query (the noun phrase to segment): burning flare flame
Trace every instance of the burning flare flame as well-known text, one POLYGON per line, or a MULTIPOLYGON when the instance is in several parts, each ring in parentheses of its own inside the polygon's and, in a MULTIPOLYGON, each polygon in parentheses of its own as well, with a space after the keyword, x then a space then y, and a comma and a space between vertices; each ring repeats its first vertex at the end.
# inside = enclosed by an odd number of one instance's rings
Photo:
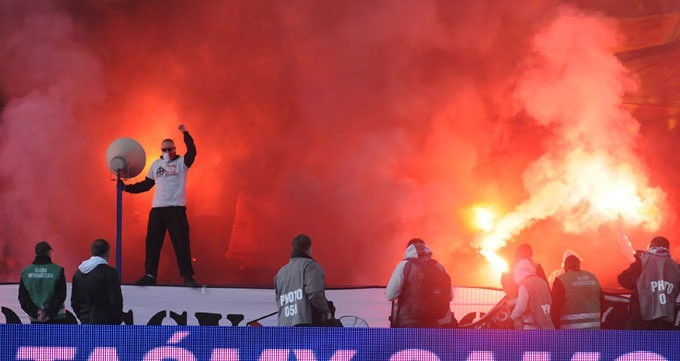
MULTIPOLYGON (((494 223, 496 216, 495 212, 489 206, 476 206, 472 208, 474 224, 480 230, 486 233, 492 232, 495 226, 494 223)), ((507 271, 509 267, 506 261, 501 257, 495 253, 496 249, 490 248, 484 248, 479 251, 489 262, 494 271, 499 274, 507 271)))
POLYGON ((658 230, 663 219, 661 211, 665 196, 661 189, 650 186, 642 163, 634 152, 640 124, 621 106, 623 94, 635 86, 628 73, 612 52, 616 41, 616 30, 604 19, 569 8, 563 10, 547 28, 534 37, 533 46, 534 53, 525 72, 518 81, 515 95, 527 114, 552 133, 543 156, 530 164, 523 174, 524 185, 529 194, 528 198, 489 227, 483 212, 478 215, 480 228, 486 231, 474 244, 495 269, 503 269, 504 262, 496 252, 524 229, 543 219, 550 218, 558 222, 565 233, 576 234, 597 230, 601 225, 617 222, 651 231, 658 230))

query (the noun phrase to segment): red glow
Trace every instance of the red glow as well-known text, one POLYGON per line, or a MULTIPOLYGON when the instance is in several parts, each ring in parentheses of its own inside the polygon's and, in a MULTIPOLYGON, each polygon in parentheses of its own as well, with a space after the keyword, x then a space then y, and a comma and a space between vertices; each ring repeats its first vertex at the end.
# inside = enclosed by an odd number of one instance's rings
MULTIPOLYGON (((477 247, 487 234, 505 233, 487 249, 501 260, 513 251, 511 242, 530 242, 547 270, 558 266, 566 245, 584 256, 584 264, 610 286, 627 261, 619 251, 606 262, 594 262, 616 244, 619 218, 637 249, 658 232, 676 244, 679 177, 673 158, 680 150, 673 121, 677 116, 680 51, 656 46, 677 41, 678 15, 660 1, 624 2, 531 0, 519 6, 511 2, 410 0, 369 4, 363 1, 277 3, 250 1, 206 2, 92 2, 8 0, 0 3, 0 83, 2 184, 0 194, 3 204, 0 281, 16 281, 22 264, 31 261, 33 244, 45 238, 55 247, 54 257, 71 276, 95 237, 115 238, 115 188, 103 159, 106 148, 117 137, 131 137, 144 145, 149 165, 158 156, 161 139, 174 138, 180 154, 185 151, 177 125, 184 122, 196 140, 198 155, 188 179, 188 210, 197 280, 202 283, 271 285, 274 272, 288 260, 291 237, 302 232, 312 236, 314 256, 324 265, 329 285, 384 285, 410 237, 425 239, 459 285, 497 285, 477 247), (495 206, 491 232, 472 226, 469 208, 482 200, 495 206)), ((146 224, 152 194, 124 195, 124 281, 129 282, 142 275, 146 224)), ((160 282, 180 282, 169 238, 162 251, 160 282)), ((148 167, 134 181, 144 179, 148 167)))

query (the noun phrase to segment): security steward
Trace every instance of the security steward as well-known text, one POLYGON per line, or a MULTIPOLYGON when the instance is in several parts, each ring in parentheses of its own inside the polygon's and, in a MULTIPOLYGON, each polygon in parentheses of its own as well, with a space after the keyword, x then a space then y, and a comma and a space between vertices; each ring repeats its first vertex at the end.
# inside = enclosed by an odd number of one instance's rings
POLYGON ((64 269, 60 266, 52 262, 51 257, 52 247, 45 241, 35 244, 35 258, 32 264, 22 271, 19 287, 19 293, 18 297, 21 307, 29 316, 31 323, 56 324, 65 323, 66 317, 64 304, 66 297, 66 283, 64 273, 64 269))
POLYGON ((598 280, 594 274, 580 269, 580 259, 574 255, 569 255, 564 262, 565 273, 556 278, 552 290, 552 305, 551 316, 553 323, 557 329, 600 330, 602 291, 598 280))

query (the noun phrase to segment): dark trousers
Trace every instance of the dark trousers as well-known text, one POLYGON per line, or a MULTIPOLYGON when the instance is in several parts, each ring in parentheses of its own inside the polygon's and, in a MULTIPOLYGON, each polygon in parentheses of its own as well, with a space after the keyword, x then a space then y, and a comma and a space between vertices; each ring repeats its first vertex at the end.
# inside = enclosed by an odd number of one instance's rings
POLYGON ((62 319, 51 319, 45 322, 33 321, 31 319, 31 324, 66 324, 66 319, 64 318, 60 318, 62 319))
POLYGON ((626 325, 626 329, 633 330, 677 330, 678 328, 674 326, 674 321, 666 321, 662 319, 658 319, 647 321, 639 319, 640 320, 629 320, 626 325))
POLYGON ((168 231, 173 245, 181 277, 189 277, 194 275, 190 248, 189 231, 189 226, 186 214, 186 207, 180 206, 175 206, 171 207, 164 207, 152 208, 149 215, 146 240, 146 250, 145 267, 146 273, 156 277, 158 269, 160 254, 163 244, 166 232, 168 231))

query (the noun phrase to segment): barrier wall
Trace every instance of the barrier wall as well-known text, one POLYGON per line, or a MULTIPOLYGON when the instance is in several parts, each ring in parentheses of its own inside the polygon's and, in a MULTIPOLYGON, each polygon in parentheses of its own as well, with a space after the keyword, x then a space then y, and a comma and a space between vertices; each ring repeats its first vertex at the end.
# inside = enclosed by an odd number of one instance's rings
POLYGON ((411 361, 462 360, 476 361, 515 360, 547 361, 552 360, 595 361, 680 360, 680 332, 622 331, 526 331, 492 330, 383 329, 361 328, 317 328, 174 326, 97 326, 75 325, 0 325, 0 359, 5 360, 204 360, 222 361, 253 360, 281 361, 294 360, 329 360, 333 361, 366 360, 370 361, 389 360, 411 361))
MULTIPOLYGON (((164 325, 212 325, 229 326, 233 324, 226 318, 230 315, 240 315, 244 318, 238 325, 243 326, 254 319, 264 326, 274 326, 278 323, 276 315, 265 317, 277 311, 274 289, 218 288, 194 288, 159 286, 147 287, 124 285, 122 289, 126 315, 125 324, 144 325, 159 322, 164 325)), ((385 299, 383 286, 372 288, 340 289, 327 290, 327 297, 335 304, 337 317, 346 316, 355 316, 361 318, 371 327, 389 327, 390 303, 385 299)), ((474 319, 493 307, 504 296, 502 291, 489 289, 454 287, 454 296, 451 307, 460 320, 467 314, 469 319, 474 319)), ((21 309, 18 300, 18 284, 0 285, 0 323, 29 323, 28 317, 21 309)), ((71 312, 70 297, 71 284, 67 284, 66 310, 71 312)))
MULTIPOLYGON (((277 326, 276 304, 273 289, 213 288, 202 289, 198 288, 156 286, 152 287, 123 286, 124 310, 124 323, 128 325, 166 325, 243 326, 250 324, 277 326)), ((450 306, 461 325, 478 328, 513 328, 508 316, 513 307, 502 307, 503 292, 499 290, 467 287, 453 287, 454 297, 450 306)), ((385 300, 383 287, 326 290, 327 296, 336 306, 336 316, 347 326, 389 327, 390 303, 385 300)), ((28 317, 21 309, 17 299, 18 284, 0 285, 0 324, 29 324, 28 317)), ((628 296, 606 292, 601 322, 603 329, 623 329, 627 318, 628 296)), ((67 287, 66 309, 72 323, 78 323, 70 311, 70 283, 67 287)), ((680 302, 676 308, 676 326, 680 331, 680 302)))

